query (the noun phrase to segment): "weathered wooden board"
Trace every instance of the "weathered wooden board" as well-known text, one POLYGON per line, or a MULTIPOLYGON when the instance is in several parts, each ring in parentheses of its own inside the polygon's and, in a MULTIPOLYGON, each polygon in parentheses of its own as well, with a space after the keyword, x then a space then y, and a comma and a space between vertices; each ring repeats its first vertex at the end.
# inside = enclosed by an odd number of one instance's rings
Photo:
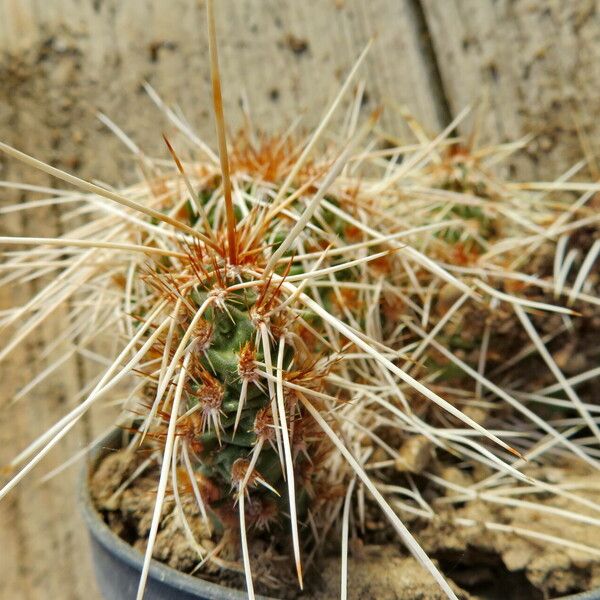
MULTIPOLYGON (((222 0, 217 7, 226 116, 233 131, 243 123, 239 102, 245 94, 255 123, 270 133, 285 128, 300 114, 306 129, 316 124, 343 77, 370 38, 376 39, 361 75, 368 94, 365 112, 381 103, 405 105, 432 131, 436 131, 465 105, 476 101, 486 89, 490 108, 483 131, 490 141, 510 139, 532 131, 541 135, 530 150, 542 150, 542 170, 558 174, 582 154, 574 123, 576 117, 597 150, 600 138, 593 118, 600 102, 594 88, 599 82, 600 27, 596 2, 455 0, 310 0, 289 3, 282 0, 222 0)), ((121 144, 95 119, 97 109, 107 114, 151 154, 164 154, 160 133, 165 130, 177 141, 172 129, 140 87, 148 80, 167 102, 179 105, 200 136, 212 144, 215 129, 211 119, 204 4, 198 0, 0 0, 0 139, 81 176, 118 184, 131 178, 131 160, 121 144)), ((70 469, 47 485, 35 485, 40 475, 63 462, 103 428, 107 415, 97 414, 84 421, 30 478, 0 506, 0 598, 93 600, 97 598, 82 524, 77 514, 75 498, 76 469, 70 469)), ((0 411, 0 465, 4 463, 69 409, 86 365, 74 360, 65 364, 61 371, 13 409, 0 411)), ((30 375, 48 364, 34 358, 42 341, 54 339, 65 325, 59 316, 0 368, 3 407, 30 375)), ((59 211, 51 210, 2 217, 0 231, 16 235, 52 235, 62 231, 59 211)), ((0 157, 0 178, 52 185, 48 178, 0 157)), ((392 108, 387 109, 382 125, 398 135, 404 135, 392 108)), ((1 297, 2 308, 27 297, 28 290, 14 290, 14 298, 1 297)), ((1 203, 20 201, 26 195, 0 191, 1 203)), ((516 162, 522 173, 531 172, 533 159, 516 162)))
MULTIPOLYGON (((515 161, 523 178, 535 174, 549 178, 556 177, 585 155, 589 158, 600 151, 600 132, 597 116, 600 109, 600 3, 596 0, 581 0, 570 2, 559 0, 443 0, 423 0, 424 11, 430 31, 445 94, 453 113, 482 99, 486 104, 483 131, 490 142, 512 141, 526 134, 535 134, 536 138, 528 146, 526 155, 515 161)), ((593 174, 597 176, 597 168, 593 166, 593 174)))

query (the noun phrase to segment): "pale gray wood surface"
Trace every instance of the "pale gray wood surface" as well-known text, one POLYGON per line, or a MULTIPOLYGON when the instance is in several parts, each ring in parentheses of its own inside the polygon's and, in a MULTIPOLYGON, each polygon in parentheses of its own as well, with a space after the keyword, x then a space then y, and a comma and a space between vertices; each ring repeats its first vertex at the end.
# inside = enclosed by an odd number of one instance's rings
MULTIPOLYGON (((361 74, 368 94, 367 111, 382 103, 387 106, 382 126, 399 136, 406 135, 391 105, 406 106, 432 131, 437 131, 465 106, 487 94, 490 106, 483 133, 492 141, 505 141, 532 131, 541 135, 530 150, 542 149, 541 169, 530 159, 516 161, 520 173, 541 172, 558 174, 583 154, 573 125, 575 114, 596 150, 600 139, 594 117, 600 107, 598 61, 600 57, 600 28, 596 2, 457 0, 336 0, 225 0, 216 4, 227 123, 233 131, 243 124, 239 101, 246 94, 254 122, 271 133, 285 128, 300 114, 305 128, 313 127, 366 42, 374 36, 375 42, 361 74)), ((117 184, 131 179, 131 161, 121 145, 96 119, 96 110, 104 111, 149 153, 163 154, 161 131, 178 138, 141 89, 142 81, 149 81, 168 103, 178 104, 201 137, 212 143, 215 130, 211 119, 204 4, 197 0, 0 0, 0 139, 82 176, 117 184)), ((97 597, 84 532, 76 509, 75 490, 78 469, 74 467, 44 486, 35 485, 41 474, 58 465, 103 429, 108 415, 99 412, 87 418, 29 479, 0 504, 0 598, 93 600, 97 597)), ((67 362, 60 372, 10 411, 6 404, 25 381, 47 364, 35 358, 41 343, 54 337, 66 324, 58 317, 1 366, 0 465, 4 463, 70 408, 86 367, 76 360, 67 362)), ((51 235, 61 231, 60 213, 50 209, 31 214, 1 218, 0 231, 16 235, 51 235)), ((0 178, 47 184, 49 179, 0 156, 0 178)), ((27 297, 27 289, 2 296, 2 308, 27 297)), ((26 195, 0 191, 2 203, 18 201, 26 195)))
POLYGON ((564 1, 560 0, 423 0, 423 5, 448 103, 453 113, 480 99, 487 103, 483 128, 489 142, 510 141, 532 132, 537 138, 529 144, 527 153, 516 162, 521 176, 527 177, 533 174, 550 178, 556 177, 584 155, 584 149, 589 143, 588 157, 600 151, 600 130, 597 116, 600 110, 600 2, 593 0, 564 1))

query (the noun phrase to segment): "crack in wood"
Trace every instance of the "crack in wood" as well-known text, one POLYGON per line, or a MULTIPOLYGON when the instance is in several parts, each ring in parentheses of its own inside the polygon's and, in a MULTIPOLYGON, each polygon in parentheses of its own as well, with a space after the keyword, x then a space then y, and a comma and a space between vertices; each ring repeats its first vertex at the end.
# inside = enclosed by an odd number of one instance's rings
POLYGON ((417 28, 420 47, 423 56, 429 67, 428 78, 434 96, 438 118, 443 127, 447 126, 451 122, 453 117, 450 105, 449 97, 446 91, 441 73, 440 63, 432 39, 432 35, 427 20, 424 8, 421 0, 407 0, 407 5, 417 28))

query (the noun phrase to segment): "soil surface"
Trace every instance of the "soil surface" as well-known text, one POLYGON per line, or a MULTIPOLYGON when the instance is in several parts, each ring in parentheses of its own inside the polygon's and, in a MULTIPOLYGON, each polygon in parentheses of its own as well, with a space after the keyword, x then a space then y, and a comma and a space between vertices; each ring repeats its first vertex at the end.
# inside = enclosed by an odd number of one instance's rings
MULTIPOLYGON (((545 600, 600 586, 600 543, 595 526, 546 512, 535 506, 514 506, 475 500, 459 504, 438 505, 436 519, 431 521, 400 512, 403 521, 450 580, 459 598, 489 600, 545 600), (577 545, 585 545, 599 549, 594 557, 577 545), (556 542, 564 537, 572 541, 570 548, 556 542), (498 524, 503 531, 489 530, 498 524), (545 539, 531 536, 553 536, 545 539)), ((396 540, 394 532, 381 518, 376 507, 367 506, 366 532, 360 538, 355 536, 350 539, 348 594, 350 600, 431 600, 445 597, 433 580, 396 540)), ((132 482, 127 482, 145 458, 145 454, 117 451, 109 454, 102 460, 91 480, 92 497, 109 525, 121 538, 144 552, 153 511, 158 470, 151 466, 132 482)), ((270 596, 326 600, 339 598, 340 580, 339 548, 333 543, 309 565, 308 588, 301 596, 294 586, 295 580, 285 548, 289 540, 276 528, 272 540, 256 540, 251 547, 253 570, 259 592, 270 596), (291 583, 285 587, 275 584, 277 580, 291 583)), ((186 573, 193 572, 199 561, 184 528, 172 494, 168 492, 163 511, 163 519, 154 550, 154 558, 186 573)), ((554 485, 568 483, 571 489, 585 486, 585 497, 600 503, 600 478, 581 466, 570 464, 551 467, 528 467, 527 474, 554 485)), ((234 535, 226 532, 224 548, 215 560, 205 563, 201 577, 243 589, 244 582, 237 554, 238 542, 234 535)), ((213 550, 223 537, 209 532, 199 517, 191 495, 181 494, 181 501, 191 531, 204 552, 213 550)), ((569 498, 538 494, 518 496, 522 500, 541 503, 544 507, 577 512, 582 520, 594 512, 569 498)))

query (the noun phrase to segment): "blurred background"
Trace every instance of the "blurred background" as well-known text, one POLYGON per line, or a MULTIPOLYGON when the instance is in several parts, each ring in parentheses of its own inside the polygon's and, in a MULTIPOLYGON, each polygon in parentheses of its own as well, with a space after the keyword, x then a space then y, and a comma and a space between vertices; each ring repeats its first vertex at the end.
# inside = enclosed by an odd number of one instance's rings
MULTIPOLYGON (((513 178, 557 178, 583 157, 589 162, 581 175, 597 179, 600 173, 595 156, 600 147, 600 0, 219 0, 216 8, 226 119, 232 132, 244 124, 240 103, 245 102, 255 125, 266 132, 282 132, 299 116, 303 130, 314 126, 369 38, 375 41, 358 79, 365 84, 365 112, 384 105, 381 127, 403 142, 413 141, 399 114, 406 108, 432 133, 440 132, 465 106, 482 103, 481 136, 484 142, 496 144, 535 134, 525 149, 508 162, 513 178)), ((0 0, 0 139, 78 176, 117 185, 131 181, 134 171, 130 154, 96 117, 99 110, 107 114, 151 156, 165 156, 161 132, 175 136, 168 122, 152 103, 141 85, 147 80, 169 105, 177 105, 200 137, 214 146, 204 3, 200 0, 0 0)), ((88 416, 30 477, 0 505, 0 598, 97 600, 85 534, 76 506, 76 484, 80 463, 45 484, 39 478, 64 462, 106 427, 112 416, 101 408, 88 416)), ((0 464, 4 464, 72 407, 89 367, 76 350, 55 375, 23 396, 14 407, 7 406, 24 384, 47 365, 36 350, 66 327, 59 314, 0 366, 0 464)), ((67 225, 56 208, 0 216, 0 235, 56 236, 67 225)), ((45 186, 60 186, 48 177, 0 156, 0 179, 45 186)), ((24 286, 0 297, 0 309, 26 300, 33 290, 24 286)), ((0 188, 0 203, 4 205, 39 196, 0 188)), ((468 134, 474 126, 472 117, 461 124, 458 131, 468 134)))

